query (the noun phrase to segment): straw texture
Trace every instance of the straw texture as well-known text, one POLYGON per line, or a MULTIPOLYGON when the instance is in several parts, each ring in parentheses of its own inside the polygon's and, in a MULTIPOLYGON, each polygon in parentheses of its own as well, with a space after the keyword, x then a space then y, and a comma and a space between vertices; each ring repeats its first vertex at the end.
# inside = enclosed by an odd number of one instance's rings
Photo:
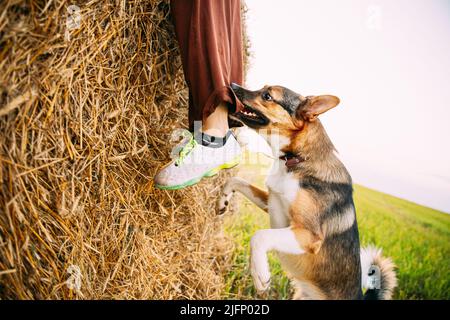
POLYGON ((0 181, 0 299, 194 299, 219 298, 223 286, 222 273, 227 263, 231 245, 223 234, 215 209, 215 197, 226 174, 208 179, 196 186, 178 191, 162 191, 154 189, 152 178, 159 168, 169 160, 170 147, 169 138, 173 129, 187 126, 187 93, 177 47, 170 20, 170 9, 168 0, 127 1, 102 0, 78 1, 79 13, 66 0, 30 1, 5 0, 0 3, 0 181))

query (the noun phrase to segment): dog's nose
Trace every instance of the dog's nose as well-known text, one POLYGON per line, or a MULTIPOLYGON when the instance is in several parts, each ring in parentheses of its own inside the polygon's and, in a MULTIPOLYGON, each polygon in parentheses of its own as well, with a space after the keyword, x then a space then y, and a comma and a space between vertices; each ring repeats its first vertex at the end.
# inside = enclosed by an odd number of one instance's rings
POLYGON ((242 88, 242 87, 235 83, 231 83, 231 88, 234 90, 238 90, 242 88))

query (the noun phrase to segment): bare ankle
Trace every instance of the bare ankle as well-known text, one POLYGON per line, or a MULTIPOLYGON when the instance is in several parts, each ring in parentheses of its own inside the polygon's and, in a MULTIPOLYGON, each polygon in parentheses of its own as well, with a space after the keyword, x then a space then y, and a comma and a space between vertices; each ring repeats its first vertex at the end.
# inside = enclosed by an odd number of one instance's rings
POLYGON ((201 131, 202 132, 211 136, 217 137, 221 137, 225 136, 229 129, 227 128, 207 128, 209 129, 202 128, 201 131))
POLYGON ((212 136, 220 137, 224 137, 229 130, 228 123, 228 108, 225 103, 221 103, 221 104, 217 106, 215 110, 205 121, 201 129, 202 132, 212 136))

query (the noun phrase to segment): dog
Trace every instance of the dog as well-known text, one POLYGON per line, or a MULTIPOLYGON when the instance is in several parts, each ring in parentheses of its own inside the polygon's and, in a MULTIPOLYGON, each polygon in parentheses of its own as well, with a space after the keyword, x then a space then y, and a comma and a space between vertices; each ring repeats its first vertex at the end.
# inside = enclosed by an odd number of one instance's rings
POLYGON ((353 199, 352 179, 342 162, 338 159, 335 148, 317 116, 339 105, 340 99, 331 95, 303 96, 281 86, 267 86, 257 91, 251 91, 232 83, 231 88, 244 106, 243 110, 231 115, 263 136, 271 147, 275 160, 266 182, 267 192, 237 177, 231 178, 225 185, 219 200, 219 209, 221 213, 225 211, 234 192, 239 191, 259 207, 269 213, 271 228, 257 231, 251 238, 251 273, 257 292, 265 292, 270 286, 270 272, 267 257, 267 251, 276 251, 284 270, 291 277, 295 291, 293 299, 391 299, 397 281, 392 260, 382 256, 381 250, 372 247, 361 249, 353 199), (373 276, 378 277, 367 288, 366 283, 373 276), (363 288, 367 289, 363 295, 363 288))

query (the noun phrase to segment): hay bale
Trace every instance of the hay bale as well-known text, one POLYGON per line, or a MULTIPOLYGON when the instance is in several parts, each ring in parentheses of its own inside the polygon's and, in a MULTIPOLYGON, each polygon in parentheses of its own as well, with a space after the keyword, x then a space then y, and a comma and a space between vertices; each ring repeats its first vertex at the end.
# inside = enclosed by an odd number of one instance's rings
POLYGON ((214 209, 214 197, 220 187, 221 178, 216 177, 185 190, 173 192, 154 190, 152 176, 169 159, 168 137, 172 130, 187 125, 187 93, 177 47, 169 17, 168 0, 127 1, 93 0, 79 4, 79 16, 70 1, 21 1, 5 0, 0 3, 0 160, 0 297, 26 299, 122 298, 129 299, 218 298, 222 287, 221 264, 225 262, 230 245, 224 237, 214 209))

